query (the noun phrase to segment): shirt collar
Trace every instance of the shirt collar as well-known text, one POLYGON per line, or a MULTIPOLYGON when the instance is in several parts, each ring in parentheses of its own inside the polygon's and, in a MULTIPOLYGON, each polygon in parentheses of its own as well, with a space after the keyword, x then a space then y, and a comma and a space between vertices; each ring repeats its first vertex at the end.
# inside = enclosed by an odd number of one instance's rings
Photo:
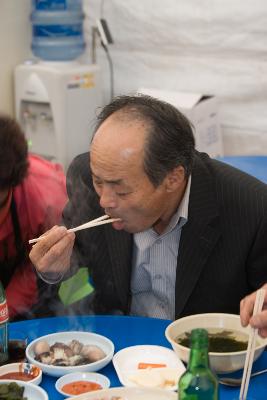
MULTIPOLYGON (((191 174, 189 177, 184 195, 177 210, 171 219, 168 226, 164 232, 161 236, 165 235, 177 227, 179 223, 180 228, 185 224, 188 218, 189 199, 191 186, 191 174)), ((134 241, 137 247, 141 249, 144 245, 146 247, 152 244, 159 236, 151 227, 145 231, 134 234, 134 241)))
POLYGON ((185 192, 183 197, 176 212, 175 213, 172 217, 170 221, 168 226, 165 231, 164 234, 171 231, 172 230, 181 222, 183 222, 183 224, 187 221, 188 217, 189 198, 191 185, 191 174, 188 179, 188 180, 185 192))

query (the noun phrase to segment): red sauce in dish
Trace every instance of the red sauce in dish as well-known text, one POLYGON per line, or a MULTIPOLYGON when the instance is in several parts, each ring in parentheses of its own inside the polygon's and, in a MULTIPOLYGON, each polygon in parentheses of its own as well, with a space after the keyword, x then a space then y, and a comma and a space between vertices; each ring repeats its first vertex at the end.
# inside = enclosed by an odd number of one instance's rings
POLYGON ((33 377, 32 375, 21 372, 12 372, 8 373, 5 374, 1 375, 0 374, 0 379, 10 379, 14 380, 29 381, 33 379, 33 377))
POLYGON ((74 382, 73 382, 63 385, 61 389, 64 393, 72 395, 77 395, 91 391, 102 389, 102 386, 99 384, 95 382, 81 381, 76 381, 74 382))

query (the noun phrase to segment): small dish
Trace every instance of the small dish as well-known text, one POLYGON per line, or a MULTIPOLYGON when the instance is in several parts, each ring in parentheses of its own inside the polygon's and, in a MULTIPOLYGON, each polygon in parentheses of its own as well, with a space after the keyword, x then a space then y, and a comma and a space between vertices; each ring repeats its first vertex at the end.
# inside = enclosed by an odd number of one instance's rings
POLYGON ((3 365, 0 367, 0 383, 4 380, 8 379, 9 380, 18 380, 24 382, 32 383, 33 384, 38 385, 41 383, 42 379, 42 370, 38 367, 32 364, 26 363, 13 363, 9 364, 3 365), (23 375, 20 379, 18 375, 18 374, 22 374, 26 374, 26 379, 24 378, 23 380, 23 375), (2 378, 1 377, 2 376, 7 374, 13 374, 13 376, 10 375, 2 378), (31 375, 31 379, 27 379, 27 374, 31 375))
MULTIPOLYGON (((110 380, 105 376, 101 374, 97 373, 83 372, 75 372, 77 373, 73 373, 67 374, 59 378, 56 382, 55 386, 58 392, 64 396, 68 396, 68 397, 72 396, 76 396, 83 393, 87 393, 96 390, 106 389, 109 388, 110 384, 110 380), (77 393, 69 393, 66 391, 62 390, 64 386, 65 385, 77 382, 82 382, 80 381, 84 382, 89 383, 87 382, 94 383, 100 385, 100 387, 99 387, 82 392, 75 394, 77 393)), ((76 388, 77 387, 74 387, 74 392, 76 388)))
POLYGON ((2 383, 3 384, 6 384, 15 383, 19 386, 24 388, 24 392, 23 394, 24 398, 27 398, 27 400, 49 400, 48 395, 45 390, 38 386, 34 384, 22 381, 14 380, 1 380, 0 383, 0 387, 2 383))
POLYGON ((172 392, 160 389, 153 389, 134 387, 129 388, 121 387, 111 388, 85 394, 70 398, 67 400, 105 400, 111 400, 116 397, 129 400, 177 400, 177 393, 172 392))
POLYGON ((37 338, 28 345, 26 349, 26 356, 29 362, 39 367, 45 374, 56 377, 59 377, 69 373, 78 372, 95 372, 106 366, 112 359, 114 352, 114 345, 112 341, 106 337, 95 333, 78 331, 71 331, 69 332, 60 332, 47 335, 37 338), (106 354, 105 357, 97 361, 85 364, 72 366, 59 366, 46 364, 36 360, 35 347, 38 342, 45 341, 50 346, 54 345, 56 342, 60 342, 64 344, 67 344, 73 340, 77 340, 84 345, 90 345, 97 346, 106 354))
POLYGON ((177 356, 174 351, 165 347, 153 345, 141 345, 137 346, 132 346, 121 350, 114 355, 113 360, 113 364, 119 379, 122 385, 128 387, 140 386, 144 387, 144 386, 152 388, 160 387, 169 390, 177 390, 177 384, 180 377, 185 370, 185 366, 177 356), (165 367, 158 368, 154 368, 142 370, 138 368, 140 363, 155 364, 161 364, 165 367), (164 380, 173 380, 173 385, 164 385, 164 380), (171 374, 171 379, 167 378, 166 374, 171 374))

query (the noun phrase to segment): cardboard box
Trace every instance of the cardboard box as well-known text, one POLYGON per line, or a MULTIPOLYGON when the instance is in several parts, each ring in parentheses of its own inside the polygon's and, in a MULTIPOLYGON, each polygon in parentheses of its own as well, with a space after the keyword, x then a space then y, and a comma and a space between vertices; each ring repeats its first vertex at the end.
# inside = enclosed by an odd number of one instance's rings
POLYGON ((136 92, 145 94, 167 102, 178 108, 178 109, 185 114, 192 123, 194 127, 194 133, 196 144, 196 149, 202 152, 207 152, 210 156, 215 158, 223 155, 223 147, 221 130, 218 112, 218 102, 216 97, 193 93, 169 91, 145 88, 141 88, 136 92))

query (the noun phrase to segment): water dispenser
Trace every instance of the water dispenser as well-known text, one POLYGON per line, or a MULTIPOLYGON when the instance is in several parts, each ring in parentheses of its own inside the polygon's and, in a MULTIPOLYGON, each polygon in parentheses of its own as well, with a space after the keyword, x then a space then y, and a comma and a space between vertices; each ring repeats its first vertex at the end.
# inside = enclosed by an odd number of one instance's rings
POLYGON ((97 107, 102 106, 101 84, 100 69, 96 64, 86 65, 75 62, 40 62, 29 64, 23 64, 16 67, 15 72, 16 117, 23 127, 31 151, 53 161, 60 162, 66 169, 75 155, 88 151, 92 133, 97 107))

